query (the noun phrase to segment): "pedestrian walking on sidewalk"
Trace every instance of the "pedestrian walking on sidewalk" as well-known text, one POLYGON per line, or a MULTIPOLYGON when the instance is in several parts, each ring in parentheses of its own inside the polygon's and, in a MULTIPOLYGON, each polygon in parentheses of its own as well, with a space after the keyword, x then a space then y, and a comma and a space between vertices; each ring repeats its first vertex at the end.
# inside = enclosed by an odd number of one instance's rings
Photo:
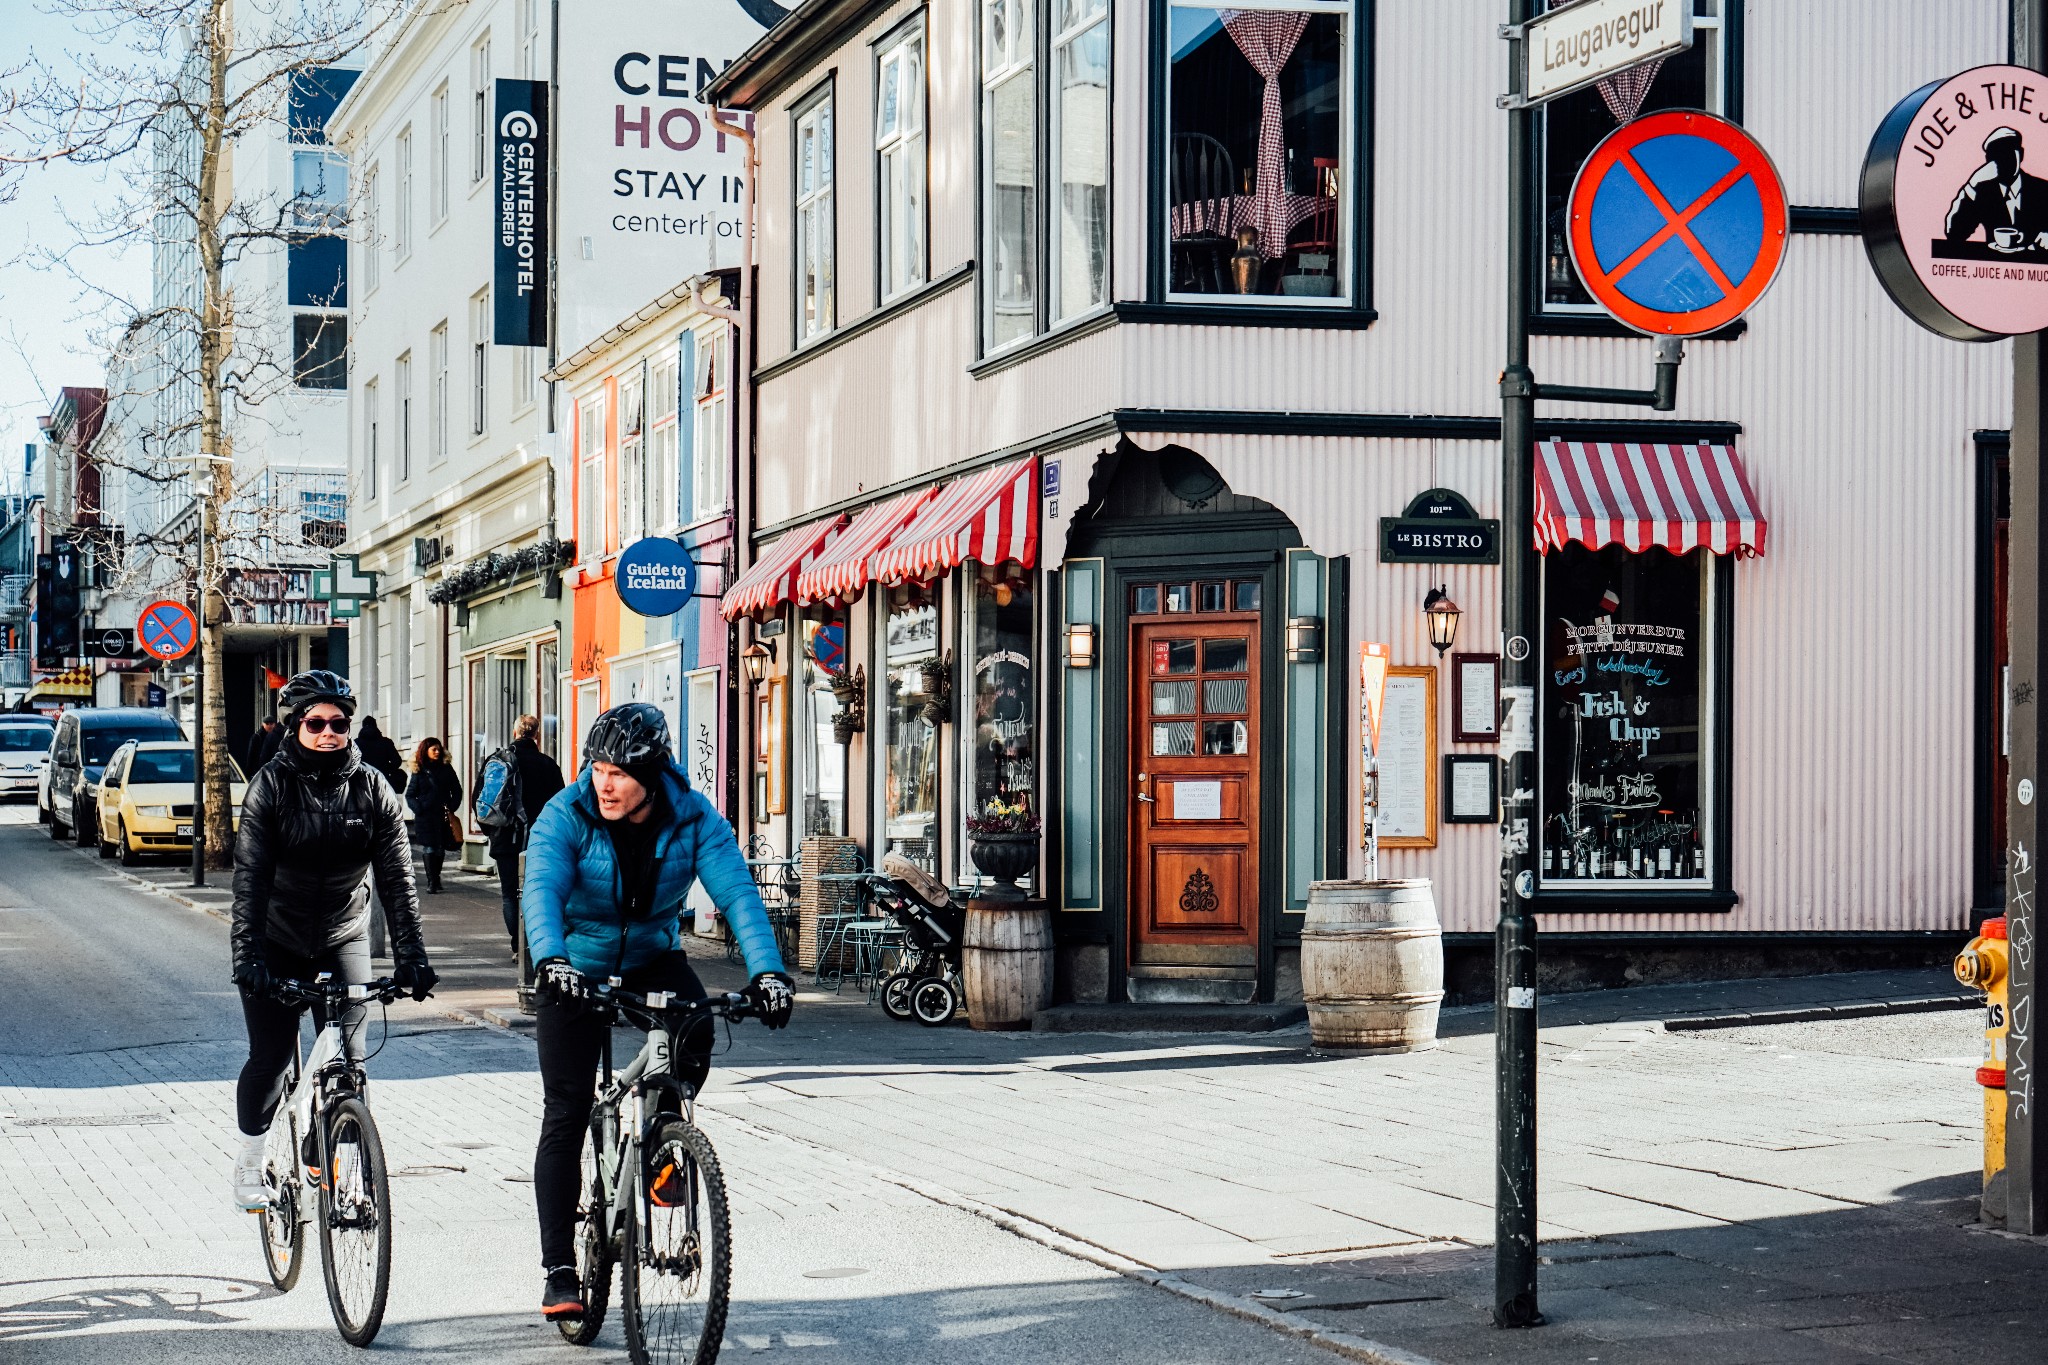
POLYGON ((364 717, 361 722, 357 744, 364 763, 384 776, 395 792, 403 792, 407 784, 407 777, 402 758, 394 742, 381 731, 374 717, 364 717))
POLYGON ((252 734, 245 754, 244 773, 249 779, 274 756, 283 734, 278 722, 277 712, 273 710, 265 715, 260 728, 252 734))
POLYGON ((486 775, 496 764, 505 764, 505 790, 487 792, 486 778, 480 777, 474 800, 489 802, 491 809, 477 811, 488 832, 488 847, 496 866, 501 888, 501 909, 515 960, 518 956, 519 930, 520 856, 527 847, 529 834, 545 806, 565 785, 560 767, 539 748, 540 719, 529 713, 514 721, 512 743, 486 761, 486 775))
MULTIPOLYGON (((771 926, 731 828, 674 762, 666 719, 656 705, 633 701, 598 716, 584 744, 584 770, 577 782, 547 802, 531 832, 522 907, 539 997, 535 1031, 545 1107, 533 1174, 545 1282, 542 1312, 548 1319, 581 1317, 585 1309, 573 1251, 581 1159, 607 1024, 586 1008, 592 978, 620 977, 630 991, 669 991, 687 1000, 706 995, 681 946, 680 917, 689 887, 699 881, 731 926, 752 977, 745 993, 770 1029, 786 1026, 794 1003, 794 983, 785 971, 771 926)), ((708 1073, 714 1030, 708 1018, 678 1043, 673 1072, 698 1089, 708 1073)))
MULTIPOLYGON (((235 1204, 249 1211, 266 1207, 262 1146, 299 1040, 302 1005, 281 1003, 271 993, 277 979, 311 981, 323 971, 345 985, 373 980, 368 928, 370 883, 375 882, 393 949, 395 983, 421 1001, 438 981, 424 947, 401 805, 395 792, 364 765, 348 734, 355 705, 348 682, 331 672, 317 669, 291 678, 278 697, 286 719, 275 758, 250 774, 236 837, 231 939, 234 982, 240 989, 250 1052, 237 1084, 236 1104, 240 1143, 232 1176, 235 1204)), ((360 1006, 342 1020, 349 1056, 360 1063, 364 1055, 360 1006)), ((324 1009, 315 1007, 315 1024, 324 1027, 324 1009)))
POLYGON ((460 850, 463 842, 460 821, 462 785, 452 766, 446 760, 444 747, 438 738, 428 737, 417 746, 412 776, 404 794, 411 813, 411 838, 423 851, 428 893, 443 892, 442 873, 447 852, 460 850))

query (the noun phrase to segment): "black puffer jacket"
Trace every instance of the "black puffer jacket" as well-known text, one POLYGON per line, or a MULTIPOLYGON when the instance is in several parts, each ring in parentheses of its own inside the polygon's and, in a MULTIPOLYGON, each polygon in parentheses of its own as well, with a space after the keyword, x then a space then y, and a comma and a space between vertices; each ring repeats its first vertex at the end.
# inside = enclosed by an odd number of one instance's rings
POLYGON ((313 772, 294 736, 286 738, 274 758, 250 778, 243 801, 235 858, 232 945, 236 967, 258 961, 267 942, 300 955, 315 955, 366 932, 371 875, 385 911, 394 963, 427 962, 401 799, 376 772, 364 765, 352 744, 340 766, 329 775, 313 772))

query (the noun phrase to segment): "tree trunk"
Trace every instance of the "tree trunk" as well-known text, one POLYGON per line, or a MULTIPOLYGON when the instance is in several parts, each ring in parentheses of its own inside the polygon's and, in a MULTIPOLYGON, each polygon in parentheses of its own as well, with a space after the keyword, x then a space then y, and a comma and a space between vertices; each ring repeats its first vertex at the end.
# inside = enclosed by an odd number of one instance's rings
POLYGON ((208 72, 207 106, 200 133, 200 179, 195 227, 202 278, 202 313, 199 351, 200 446, 194 472, 201 526, 195 569, 196 596, 204 628, 200 643, 205 698, 199 719, 199 740, 203 766, 205 867, 218 870, 232 866, 234 838, 231 801, 231 772, 225 737, 224 657, 226 605, 223 594, 220 511, 235 482, 223 420, 223 370, 231 341, 232 305, 225 285, 222 185, 222 160, 226 150, 232 34, 228 0, 211 0, 200 41, 205 46, 208 72))

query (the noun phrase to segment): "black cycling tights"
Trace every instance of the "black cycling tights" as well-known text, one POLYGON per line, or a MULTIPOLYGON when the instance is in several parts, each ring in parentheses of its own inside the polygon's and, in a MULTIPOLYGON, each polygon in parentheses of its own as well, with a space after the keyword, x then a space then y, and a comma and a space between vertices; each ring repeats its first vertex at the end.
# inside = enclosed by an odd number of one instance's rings
MULTIPOLYGON (((255 998, 244 992, 241 999, 249 1041, 249 1056, 237 1083, 237 1114, 240 1131, 251 1136, 266 1132, 282 1093, 284 1079, 300 1037, 300 1021, 305 1008, 286 1005, 268 997, 255 998)), ((264 953, 272 978, 311 982, 319 972, 331 972, 338 983, 365 984, 373 979, 369 940, 365 934, 311 959, 270 946, 264 953)), ((347 1054, 358 1062, 364 1057, 364 1007, 358 1006, 344 1014, 343 1029, 347 1054)), ((325 1008, 314 1008, 315 1029, 325 1024, 325 1008)))
MULTIPOLYGON (((580 1160, 593 1102, 606 1025, 579 1004, 543 1001, 537 1006, 535 1031, 544 1097, 544 1110, 533 1178, 540 1233, 543 1268, 574 1264, 575 1217, 579 1200, 580 1160)), ((689 999, 702 999, 706 993, 683 951, 673 950, 645 965, 622 973, 625 987, 638 993, 665 990, 689 999)), ((675 1069, 694 1088, 702 1088, 716 1032, 710 1019, 702 1019, 689 1038, 678 1041, 675 1069)), ((630 1045, 621 1040, 614 1053, 615 1066, 624 1068, 639 1045, 637 1035, 630 1045)))

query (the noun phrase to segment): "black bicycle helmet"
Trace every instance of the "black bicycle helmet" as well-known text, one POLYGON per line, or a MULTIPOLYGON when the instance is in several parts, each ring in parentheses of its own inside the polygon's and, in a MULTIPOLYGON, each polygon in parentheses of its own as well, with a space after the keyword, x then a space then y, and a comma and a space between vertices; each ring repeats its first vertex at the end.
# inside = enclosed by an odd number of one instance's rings
POLYGON ((594 722, 584 744, 584 765, 602 761, 627 770, 672 762, 670 731, 665 716, 658 706, 646 702, 628 702, 605 711, 594 722))
POLYGON ((279 692, 276 709, 286 717, 287 728, 295 728, 306 710, 319 703, 332 703, 350 715, 354 714, 357 704, 348 681, 336 673, 326 670, 311 670, 294 675, 279 692))

